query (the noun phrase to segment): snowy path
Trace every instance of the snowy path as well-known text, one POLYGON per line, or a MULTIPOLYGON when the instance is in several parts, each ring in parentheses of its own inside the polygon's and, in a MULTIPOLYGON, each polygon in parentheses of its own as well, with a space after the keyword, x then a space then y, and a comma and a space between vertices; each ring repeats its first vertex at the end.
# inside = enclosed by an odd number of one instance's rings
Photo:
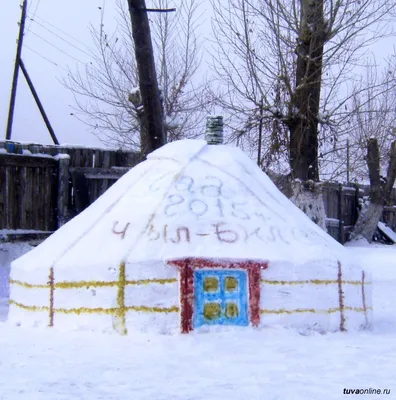
POLYGON ((270 328, 257 332, 248 331, 232 333, 195 334, 186 336, 150 336, 141 334, 125 337, 78 332, 61 332, 53 330, 26 330, 0 323, 0 400, 61 400, 72 399, 95 400, 101 399, 162 400, 210 400, 297 399, 312 400, 343 399, 343 388, 391 389, 391 395, 366 395, 362 398, 396 398, 396 267, 395 248, 365 249, 351 249, 374 269, 374 301, 375 329, 371 332, 303 336, 292 330, 270 328))

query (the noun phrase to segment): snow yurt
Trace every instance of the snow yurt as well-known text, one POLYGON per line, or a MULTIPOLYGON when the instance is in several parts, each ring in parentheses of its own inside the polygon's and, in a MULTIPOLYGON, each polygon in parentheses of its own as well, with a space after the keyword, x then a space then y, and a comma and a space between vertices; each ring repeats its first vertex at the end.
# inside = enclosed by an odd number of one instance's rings
POLYGON ((14 262, 11 267, 9 320, 15 324, 74 329, 114 330, 122 334, 136 330, 168 333, 236 327, 266 327, 276 325, 329 331, 358 329, 370 325, 372 313, 370 276, 361 269, 344 248, 314 223, 285 197, 262 171, 239 149, 222 145, 210 145, 200 140, 185 140, 168 144, 149 155, 147 159, 126 174, 92 205, 57 231, 44 242, 14 262))

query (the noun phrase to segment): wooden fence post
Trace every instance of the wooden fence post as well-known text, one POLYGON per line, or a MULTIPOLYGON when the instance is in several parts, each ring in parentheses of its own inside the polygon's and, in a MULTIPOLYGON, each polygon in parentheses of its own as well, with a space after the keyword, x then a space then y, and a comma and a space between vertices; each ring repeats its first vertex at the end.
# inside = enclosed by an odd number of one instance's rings
POLYGON ((68 211, 69 189, 69 165, 70 159, 68 155, 60 155, 58 162, 58 187, 57 210, 57 221, 58 229, 68 221, 68 211))
POLYGON ((342 184, 339 184, 338 208, 339 229, 339 233, 340 243, 343 244, 345 243, 345 239, 344 220, 344 199, 343 188, 342 184))
POLYGON ((353 225, 355 225, 357 221, 359 213, 358 209, 359 207, 360 192, 360 188, 358 184, 357 183, 353 186, 355 186, 355 206, 353 210, 350 210, 354 212, 353 217, 353 225))

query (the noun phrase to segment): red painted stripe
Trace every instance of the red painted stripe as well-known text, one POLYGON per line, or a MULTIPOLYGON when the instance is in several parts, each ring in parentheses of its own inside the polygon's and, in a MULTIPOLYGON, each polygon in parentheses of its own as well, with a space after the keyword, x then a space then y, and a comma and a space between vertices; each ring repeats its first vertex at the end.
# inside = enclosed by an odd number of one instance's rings
POLYGON ((260 287, 261 273, 260 269, 261 269, 259 264, 251 264, 248 269, 249 279, 249 289, 250 311, 250 317, 252 325, 256 327, 260 326, 260 287))

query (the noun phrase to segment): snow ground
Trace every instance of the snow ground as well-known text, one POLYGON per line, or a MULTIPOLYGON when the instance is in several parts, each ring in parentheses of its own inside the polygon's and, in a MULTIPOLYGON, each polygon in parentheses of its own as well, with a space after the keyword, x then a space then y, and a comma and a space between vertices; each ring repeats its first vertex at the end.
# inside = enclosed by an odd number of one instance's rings
MULTIPOLYGON (((396 356, 396 246, 377 246, 348 248, 373 272, 374 330, 355 333, 305 334, 281 328, 268 328, 260 331, 242 330, 204 334, 161 336, 138 334, 126 337, 86 332, 63 332, 52 329, 26 329, 10 326, 6 322, 0 323, 0 400, 54 400, 79 399, 90 400, 107 399, 157 400, 277 399, 331 400, 345 398, 344 389, 391 389, 390 395, 364 395, 363 398, 396 398, 395 364, 396 356)), ((28 250, 17 245, 2 244, 0 250, 0 285, 8 279, 10 260, 28 250)), ((5 298, 0 313, 5 321, 7 310, 5 298)), ((7 289, 0 292, 3 298, 7 296, 7 289)))

